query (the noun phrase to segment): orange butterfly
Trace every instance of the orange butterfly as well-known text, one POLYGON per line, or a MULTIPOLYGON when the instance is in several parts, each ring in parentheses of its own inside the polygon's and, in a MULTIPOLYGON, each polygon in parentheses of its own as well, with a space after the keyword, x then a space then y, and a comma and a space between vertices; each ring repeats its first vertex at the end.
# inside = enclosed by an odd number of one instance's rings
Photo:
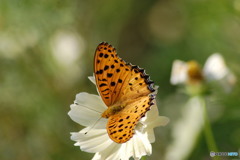
POLYGON ((118 143, 122 143, 126 142, 131 139, 134 133, 134 129, 139 120, 144 117, 146 113, 154 103, 152 102, 155 97, 153 86, 153 81, 151 81, 145 71, 137 66, 127 63, 118 56, 115 48, 107 43, 103 42, 99 44, 96 50, 94 60, 94 71, 96 82, 97 87, 100 94, 104 102, 109 108, 102 113, 102 118, 108 118, 108 122, 106 127, 109 137, 114 141, 118 143))

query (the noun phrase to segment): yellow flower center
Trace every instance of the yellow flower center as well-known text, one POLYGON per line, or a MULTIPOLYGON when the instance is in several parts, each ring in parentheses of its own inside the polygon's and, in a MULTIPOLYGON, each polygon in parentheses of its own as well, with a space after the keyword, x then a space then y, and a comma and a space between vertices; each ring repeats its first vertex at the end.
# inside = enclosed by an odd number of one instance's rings
POLYGON ((204 80, 203 79, 202 71, 199 65, 196 61, 189 61, 188 63, 187 61, 188 67, 188 72, 187 70, 188 78, 188 82, 192 84, 199 83, 200 83, 204 80))

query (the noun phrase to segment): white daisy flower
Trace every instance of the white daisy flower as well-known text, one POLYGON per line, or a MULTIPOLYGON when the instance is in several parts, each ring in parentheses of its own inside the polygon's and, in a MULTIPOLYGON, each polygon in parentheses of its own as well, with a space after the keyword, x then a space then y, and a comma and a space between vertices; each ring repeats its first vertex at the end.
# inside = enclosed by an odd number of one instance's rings
POLYGON ((236 82, 236 78, 235 76, 226 65, 224 60, 222 56, 220 54, 216 53, 210 56, 207 60, 204 66, 202 72, 200 66, 194 61, 186 62, 179 60, 174 60, 173 64, 170 81, 173 85, 183 84, 187 84, 193 80, 199 80, 200 83, 203 79, 204 79, 209 82, 214 81, 218 81, 223 87, 226 91, 230 90, 232 87, 236 82))
POLYGON ((172 143, 168 146, 165 157, 165 160, 176 160, 174 159, 182 160, 187 159, 193 148, 202 129, 204 124, 204 121, 203 116, 204 112, 203 107, 201 103, 201 97, 195 96, 190 99, 182 109, 180 115, 181 113, 181 118, 173 125, 173 129, 172 134, 173 139, 172 143))
POLYGON ((223 86, 223 87, 227 92, 231 90, 232 86, 236 83, 236 79, 234 75, 226 65, 223 58, 219 53, 213 54, 207 59, 203 69, 199 66, 197 62, 193 61, 186 62, 179 60, 174 60, 173 64, 170 82, 174 85, 178 85, 183 84, 188 94, 189 92, 191 96, 190 99, 182 111, 184 116, 177 121, 173 127, 173 141, 168 148, 166 153, 165 160, 178 159, 185 159, 189 156, 202 129, 204 127, 206 139, 207 142, 211 140, 212 146, 208 146, 210 151, 216 149, 213 136, 211 134, 211 130, 210 123, 207 117, 206 101, 202 93, 206 93, 207 84, 212 82, 216 82, 223 86))
MULTIPOLYGON (((125 143, 119 144, 111 140, 109 137, 106 129, 107 119, 101 118, 101 114, 107 109, 107 107, 102 100, 100 96, 83 92, 76 95, 76 99, 72 105, 71 104, 71 109, 68 114, 72 120, 86 127, 78 132, 73 132, 71 138, 74 141, 76 141, 75 146, 80 146, 81 150, 86 152, 95 153, 93 160, 126 160, 132 157, 135 159, 139 159, 143 156, 152 154, 152 148, 151 143, 155 142, 155 138, 153 128, 159 126, 163 126, 167 124, 169 120, 167 117, 159 116, 157 106, 155 105, 152 106, 150 111, 147 112, 145 117, 142 118, 138 123, 135 128, 135 134, 130 140, 125 143)), ((88 78, 95 84, 95 80, 92 76, 88 78)))

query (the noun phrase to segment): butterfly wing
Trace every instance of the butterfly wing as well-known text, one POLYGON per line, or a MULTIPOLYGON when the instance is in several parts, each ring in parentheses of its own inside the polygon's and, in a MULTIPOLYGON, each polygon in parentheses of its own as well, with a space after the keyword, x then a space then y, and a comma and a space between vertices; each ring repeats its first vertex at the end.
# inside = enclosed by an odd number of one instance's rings
POLYGON ((149 80, 149 76, 145 74, 144 70, 132 65, 127 63, 123 60, 117 55, 116 50, 113 46, 103 42, 103 43, 99 44, 96 50, 94 60, 94 71, 96 82, 97 87, 100 94, 103 100, 108 107, 114 104, 119 103, 124 103, 130 96, 132 100, 133 99, 140 96, 147 95, 155 90, 152 88, 153 81, 149 80))
POLYGON ((143 69, 125 62, 120 58, 118 56, 115 48, 108 44, 103 42, 97 48, 95 53, 94 64, 94 71, 96 82, 97 87, 100 94, 103 100, 108 107, 117 106, 124 108, 119 111, 110 115, 107 125, 107 131, 110 138, 114 141, 118 143, 123 143, 127 141, 132 137, 134 133, 134 129, 139 120, 143 117, 150 108, 153 103, 152 101, 154 96, 151 93, 155 91, 153 88, 153 83, 143 69))
POLYGON ((152 101, 154 98, 154 96, 147 96, 139 98, 137 101, 136 101, 129 104, 120 112, 110 117, 109 118, 107 126, 107 131, 110 138, 114 141, 118 143, 124 143, 131 139, 134 134, 134 130, 136 125, 138 122, 146 113, 154 103, 152 101))
POLYGON ((126 65, 126 63, 121 59, 117 56, 116 49, 107 43, 102 42, 104 43, 99 44, 97 48, 95 53, 94 64, 94 71, 97 87, 100 94, 103 100, 107 106, 111 106, 117 100, 118 94, 120 91, 122 87, 122 85, 124 81, 128 81, 130 74, 130 67, 126 65), (125 68, 124 73, 122 69, 123 66, 125 68))

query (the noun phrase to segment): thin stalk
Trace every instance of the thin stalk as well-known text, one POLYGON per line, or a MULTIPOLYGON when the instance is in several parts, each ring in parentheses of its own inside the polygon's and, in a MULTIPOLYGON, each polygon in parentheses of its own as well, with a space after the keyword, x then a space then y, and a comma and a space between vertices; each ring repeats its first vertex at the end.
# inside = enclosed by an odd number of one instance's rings
MULTIPOLYGON (((201 97, 200 100, 201 106, 202 104, 203 109, 204 123, 205 121, 204 128, 204 132, 206 140, 207 145, 210 153, 212 151, 214 152, 218 152, 217 146, 215 141, 214 138, 212 131, 211 125, 208 117, 206 102, 204 97, 201 97)), ((213 157, 214 160, 220 159, 219 158, 219 157, 213 157)))

